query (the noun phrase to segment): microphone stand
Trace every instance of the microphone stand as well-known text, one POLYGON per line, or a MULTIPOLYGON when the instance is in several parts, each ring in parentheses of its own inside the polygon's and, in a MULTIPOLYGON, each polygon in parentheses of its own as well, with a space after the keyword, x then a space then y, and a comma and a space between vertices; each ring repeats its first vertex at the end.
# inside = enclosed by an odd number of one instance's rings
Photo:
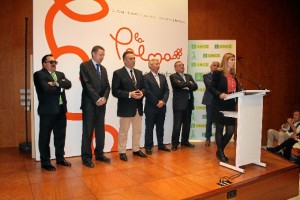
POLYGON ((257 86, 260 90, 263 90, 262 85, 258 83, 258 81, 250 77, 246 74, 240 73, 240 77, 243 78, 248 81, 252 83, 257 86))
POLYGON ((28 140, 28 124, 27 107, 27 93, 28 95, 27 86, 27 39, 28 21, 28 17, 26 17, 25 20, 25 78, 24 76, 25 80, 25 124, 26 142, 22 143, 19 144, 19 150, 23 152, 31 152, 31 144, 28 140))
POLYGON ((240 88, 240 91, 243 91, 244 89, 242 83, 238 78, 236 74, 234 74, 234 76, 236 79, 240 88))

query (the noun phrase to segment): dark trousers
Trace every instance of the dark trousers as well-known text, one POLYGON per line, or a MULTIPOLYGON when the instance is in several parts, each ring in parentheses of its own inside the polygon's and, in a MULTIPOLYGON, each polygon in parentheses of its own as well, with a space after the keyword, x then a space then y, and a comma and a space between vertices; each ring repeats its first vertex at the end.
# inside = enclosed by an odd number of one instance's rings
POLYGON ((179 144, 179 143, 180 131, 181 133, 181 142, 182 144, 190 142, 189 141, 190 128, 191 120, 192 109, 189 105, 188 108, 184 110, 174 110, 173 108, 173 122, 172 141, 172 145, 175 146, 179 144), (181 130, 182 128, 182 132, 181 130))
POLYGON ((145 148, 150 149, 154 146, 153 139, 153 131, 155 124, 156 126, 156 132, 158 144, 158 147, 163 147, 164 145, 163 141, 164 133, 164 127, 165 115, 165 111, 161 111, 161 110, 155 113, 153 112, 145 112, 145 127, 146 125, 145 134, 145 148))
POLYGON ((53 130, 54 140, 55 152, 56 160, 57 162, 62 161, 64 160, 64 156, 65 152, 64 151, 66 132, 66 115, 62 108, 59 114, 50 114, 52 115, 42 114, 40 116, 40 123, 39 142, 38 140, 40 155, 41 163, 42 165, 46 165, 50 164, 50 148, 49 146, 50 142, 50 138, 52 130, 53 130))
POLYGON ((207 140, 211 140, 210 139, 212 135, 212 106, 210 105, 206 105, 206 129, 205 136, 207 140))
POLYGON ((217 123, 216 126, 216 133, 215 138, 218 150, 222 152, 223 152, 225 148, 231 139, 234 132, 235 126, 230 126, 226 125, 226 128, 224 136, 223 134, 223 130, 225 125, 217 123))
POLYGON ((283 149, 283 153, 285 154, 283 154, 284 158, 288 159, 289 160, 290 158, 292 149, 294 144, 296 144, 298 141, 293 138, 289 138, 279 145, 275 147, 274 148, 275 151, 277 152, 283 149))
POLYGON ((81 153, 82 161, 84 162, 91 161, 92 159, 92 140, 93 132, 95 129, 95 140, 96 146, 94 150, 95 156, 97 158, 103 155, 104 144, 105 138, 104 122, 105 112, 105 107, 100 106, 102 107, 91 106, 90 108, 86 109, 84 109, 82 113, 83 119, 83 127, 82 140, 81 153))

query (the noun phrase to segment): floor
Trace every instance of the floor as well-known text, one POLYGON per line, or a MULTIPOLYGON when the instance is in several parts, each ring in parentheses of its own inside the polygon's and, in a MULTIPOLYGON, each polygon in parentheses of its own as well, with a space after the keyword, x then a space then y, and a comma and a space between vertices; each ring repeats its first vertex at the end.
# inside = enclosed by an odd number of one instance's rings
POLYGON ((300 176, 299 179, 299 195, 295 197, 288 199, 289 200, 300 200, 300 176))
MULTIPOLYGON (((120 160, 117 152, 109 153, 105 155, 111 158, 111 164, 108 164, 96 161, 93 169, 83 166, 80 157, 66 158, 72 163, 72 167, 57 166, 56 172, 49 172, 41 169, 40 163, 33 160, 30 154, 20 153, 17 148, 10 148, 0 149, 0 199, 70 199, 74 200, 78 199, 82 200, 87 199, 141 199, 145 200, 166 199, 181 199, 186 198, 220 188, 216 183, 224 176, 235 176, 237 172, 221 166, 215 155, 216 149, 215 144, 207 148, 203 143, 193 143, 197 146, 194 148, 183 147, 173 152, 158 151, 156 147, 153 150, 153 154, 147 158, 142 158, 133 156, 131 151, 127 151, 128 161, 126 162, 120 160)), ((269 172, 277 168, 291 165, 288 161, 276 166, 276 157, 268 161, 272 167, 268 168, 253 166, 246 167, 247 172, 231 181, 237 182, 249 179, 269 172)), ((229 156, 230 162, 233 162, 235 151, 235 145, 231 142, 226 150, 229 156)), ((272 156, 269 152, 263 151, 262 155, 267 159, 272 156)), ((55 160, 51 163, 55 166, 55 160)))

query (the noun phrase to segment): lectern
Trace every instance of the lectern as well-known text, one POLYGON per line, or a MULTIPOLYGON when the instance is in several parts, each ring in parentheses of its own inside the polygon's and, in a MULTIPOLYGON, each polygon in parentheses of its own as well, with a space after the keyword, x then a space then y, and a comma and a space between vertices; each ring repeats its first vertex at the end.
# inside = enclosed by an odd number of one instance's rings
POLYGON ((239 167, 245 165, 252 163, 261 166, 266 167, 266 164, 261 162, 261 142, 262 128, 263 106, 263 96, 270 90, 245 90, 240 92, 239 92, 228 95, 224 100, 232 99, 233 98, 237 98, 238 104, 238 112, 221 111, 226 117, 230 117, 237 118, 237 127, 236 150, 236 155, 235 166, 228 164, 229 163, 220 162, 220 165, 243 173, 245 170, 239 167))

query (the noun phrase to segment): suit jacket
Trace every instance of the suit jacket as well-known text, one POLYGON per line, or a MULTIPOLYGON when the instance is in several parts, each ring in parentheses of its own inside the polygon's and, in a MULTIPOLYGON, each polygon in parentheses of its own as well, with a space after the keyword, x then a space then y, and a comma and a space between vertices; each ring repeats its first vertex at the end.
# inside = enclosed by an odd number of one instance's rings
MULTIPOLYGON (((86 109, 91 107, 92 106, 96 106, 96 102, 102 97, 105 97, 107 101, 109 96, 110 90, 110 85, 108 79, 106 68, 104 66, 100 65, 101 77, 101 81, 98 75, 97 71, 91 59, 89 61, 81 63, 80 68, 80 79, 83 90, 82 89, 82 94, 81 109, 86 109)), ((100 106, 105 109, 106 105, 105 103, 104 105, 100 106)))
MULTIPOLYGON (((211 85, 210 90, 215 96, 215 98, 213 98, 213 105, 215 114, 213 115, 217 116, 220 110, 221 111, 234 111, 235 109, 236 102, 235 99, 225 100, 223 100, 219 98, 220 94, 225 93, 229 94, 228 93, 228 89, 227 78, 223 75, 223 71, 214 71, 213 73, 211 85)), ((237 91, 239 91, 237 81, 235 78, 236 83, 237 91)))
POLYGON ((39 102, 38 109, 38 114, 58 114, 60 111, 59 99, 61 95, 61 97, 63 101, 63 107, 65 112, 67 112, 67 102, 65 94, 65 89, 67 89, 71 88, 71 82, 65 77, 64 73, 57 71, 55 72, 57 77, 57 82, 59 85, 59 87, 49 85, 48 82, 54 82, 54 80, 50 73, 45 69, 44 68, 34 73, 34 82, 39 102))
POLYGON ((114 97, 118 98, 117 115, 117 116, 122 117, 134 117, 136 114, 138 108, 139 115, 142 116, 143 114, 143 98, 142 98, 138 100, 131 98, 129 98, 129 92, 139 89, 140 90, 145 94, 145 88, 144 84, 143 75, 141 71, 133 68, 134 74, 136 81, 136 86, 134 85, 132 80, 128 72, 125 67, 121 67, 123 68, 114 71, 113 75, 112 84, 112 93, 114 97))
POLYGON ((213 101, 214 96, 211 92, 210 90, 212 77, 212 72, 210 72, 208 73, 203 75, 203 78, 206 89, 204 93, 203 99, 202 100, 202 104, 207 105, 211 105, 212 103, 212 99, 213 101))
POLYGON ((197 90, 198 89, 198 85, 197 84, 194 80, 192 76, 188 74, 184 74, 186 81, 182 78, 180 74, 176 72, 175 74, 170 75, 170 79, 173 90, 173 109, 176 110, 184 110, 188 108, 189 105, 193 110, 194 108, 194 100, 193 91, 197 90), (184 89, 182 88, 189 87, 189 90, 184 89))
POLYGON ((160 85, 160 87, 158 84, 155 78, 151 72, 150 72, 145 75, 144 74, 144 79, 146 90, 145 96, 146 98, 144 110, 146 114, 147 112, 156 113, 160 111, 166 112, 166 106, 165 104, 162 108, 158 108, 156 105, 158 104, 159 100, 161 100, 167 103, 169 96, 169 89, 167 81, 165 76, 161 74, 158 74, 160 85))

